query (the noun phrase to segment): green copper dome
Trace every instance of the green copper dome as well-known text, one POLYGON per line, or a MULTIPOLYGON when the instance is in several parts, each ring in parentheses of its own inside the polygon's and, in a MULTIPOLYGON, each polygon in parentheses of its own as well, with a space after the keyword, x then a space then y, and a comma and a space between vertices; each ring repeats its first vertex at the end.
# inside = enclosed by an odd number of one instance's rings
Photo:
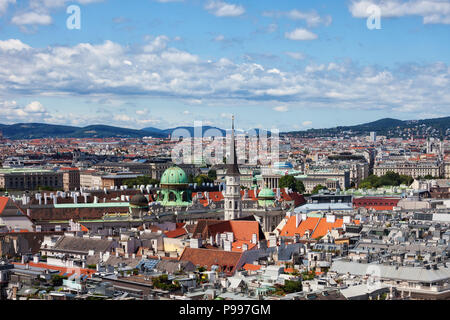
POLYGON ((258 195, 258 198, 269 199, 275 199, 275 194, 272 189, 268 188, 265 188, 261 190, 258 195))
POLYGON ((181 185, 188 184, 188 180, 185 171, 180 168, 176 166, 175 166, 168 168, 163 174, 161 178, 160 183, 162 185, 181 185))

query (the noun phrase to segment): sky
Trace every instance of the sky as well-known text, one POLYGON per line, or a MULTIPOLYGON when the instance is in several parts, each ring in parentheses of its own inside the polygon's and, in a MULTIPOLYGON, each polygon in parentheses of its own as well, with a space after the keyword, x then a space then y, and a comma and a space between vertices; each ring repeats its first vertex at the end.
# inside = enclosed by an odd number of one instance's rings
POLYGON ((80 126, 103 124, 139 129, 146 127, 166 128, 194 125, 194 121, 223 128, 229 127, 231 114, 235 114, 237 127, 243 129, 256 128, 285 131, 359 124, 387 117, 408 120, 450 116, 450 0, 318 0, 314 1, 268 0, 78 0, 0 0, 0 123, 39 122, 80 126), (74 4, 80 12, 71 10, 74 4))

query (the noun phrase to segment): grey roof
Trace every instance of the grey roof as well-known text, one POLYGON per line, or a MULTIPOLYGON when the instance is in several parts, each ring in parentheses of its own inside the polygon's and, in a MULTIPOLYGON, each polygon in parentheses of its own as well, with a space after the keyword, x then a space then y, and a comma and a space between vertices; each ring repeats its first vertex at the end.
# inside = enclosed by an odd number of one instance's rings
POLYGON ((167 273, 172 274, 178 271, 179 266, 180 266, 182 270, 189 272, 195 271, 196 267, 192 262, 188 261, 180 261, 166 260, 162 260, 157 264, 156 268, 157 270, 162 272, 166 271, 167 273))
POLYGON ((136 268, 142 259, 143 258, 136 258, 128 257, 130 258, 120 257, 116 257, 115 255, 111 255, 106 262, 106 264, 113 266, 117 266, 122 263, 129 267, 134 268, 132 269, 136 268))
POLYGON ((294 209, 294 212, 299 213, 303 212, 318 211, 325 211, 330 210, 334 211, 341 210, 346 210, 353 211, 353 207, 351 203, 308 203, 306 204, 301 206, 294 209))
POLYGON ((344 289, 341 289, 341 294, 347 298, 348 299, 368 295, 378 291, 381 290, 388 288, 389 287, 385 285, 375 286, 369 286, 366 284, 359 284, 361 285, 356 285, 350 286, 344 289))
POLYGON ((353 275, 362 276, 373 274, 382 278, 409 281, 433 282, 450 279, 450 269, 447 267, 441 267, 437 270, 411 267, 383 265, 379 264, 369 264, 344 261, 333 261, 333 263, 330 270, 341 274, 345 274, 349 273, 353 275))
POLYGON ((110 250, 113 244, 112 240, 97 239, 76 237, 71 237, 63 236, 55 245, 54 250, 63 251, 71 251, 87 253, 91 250, 93 250, 96 252, 105 252, 110 250))

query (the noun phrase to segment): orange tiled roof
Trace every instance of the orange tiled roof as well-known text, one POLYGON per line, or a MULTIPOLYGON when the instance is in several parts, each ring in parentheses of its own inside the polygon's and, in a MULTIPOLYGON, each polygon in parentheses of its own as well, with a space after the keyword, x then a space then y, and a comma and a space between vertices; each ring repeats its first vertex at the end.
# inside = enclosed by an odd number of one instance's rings
MULTIPOLYGON (((305 233, 308 229, 311 232, 310 237, 316 239, 324 236, 331 230, 343 227, 343 219, 335 219, 335 223, 327 222, 326 218, 310 217, 309 216, 306 220, 302 220, 296 228, 296 217, 292 215, 289 219, 286 224, 281 231, 280 236, 295 236, 295 234, 299 234, 301 238, 305 233)), ((355 224, 359 224, 359 221, 353 221, 355 224)))
POLYGON ((203 266, 210 270, 213 265, 219 266, 220 270, 228 274, 234 274, 235 271, 242 256, 242 253, 219 250, 198 248, 200 249, 186 247, 178 260, 183 261, 188 261, 192 262, 195 266, 203 266))
POLYGON ((244 270, 251 271, 256 271, 261 269, 261 266, 259 265, 249 264, 245 264, 243 267, 244 270))
POLYGON ((9 199, 8 197, 0 197, 0 215, 2 211, 3 211, 7 204, 9 199))
POLYGON ((232 251, 235 252, 243 252, 243 245, 246 244, 247 244, 248 248, 247 250, 251 250, 254 249, 257 245, 252 243, 249 241, 243 241, 239 240, 232 243, 232 251))
POLYGON ((182 236, 186 234, 188 234, 187 233, 186 229, 182 227, 183 228, 178 228, 174 230, 170 231, 166 231, 165 234, 168 238, 177 238, 182 236))
MULTIPOLYGON (((68 278, 69 277, 74 274, 87 275, 88 275, 90 279, 91 275, 96 272, 96 270, 80 268, 71 268, 55 266, 43 263, 38 263, 30 262, 27 264, 31 267, 34 267, 52 270, 59 271, 59 275, 63 275, 67 273, 68 278)), ((13 262, 13 264, 22 265, 26 265, 21 263, 16 262, 13 262)))

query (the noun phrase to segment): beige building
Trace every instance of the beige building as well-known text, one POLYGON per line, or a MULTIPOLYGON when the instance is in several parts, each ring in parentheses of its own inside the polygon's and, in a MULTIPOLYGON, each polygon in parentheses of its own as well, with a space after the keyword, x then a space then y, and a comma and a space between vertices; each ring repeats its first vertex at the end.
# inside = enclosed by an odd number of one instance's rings
POLYGON ((388 171, 399 173, 397 174, 410 176, 414 178, 430 175, 434 177, 439 177, 443 176, 444 172, 444 163, 437 161, 391 161, 387 162, 381 161, 375 164, 374 169, 374 174, 378 176, 384 176, 388 171))
POLYGON ((80 172, 78 168, 62 168, 61 170, 63 174, 63 187, 65 192, 69 191, 78 190, 80 187, 80 172))
POLYGON ((102 188, 102 174, 98 174, 93 170, 88 170, 80 173, 80 187, 87 189, 98 189, 102 188))
POLYGON ((55 189, 63 189, 63 173, 50 170, 36 169, 0 169, 0 188, 4 189, 19 190, 34 190, 40 187, 49 187, 55 189))
POLYGON ((444 178, 449 179, 450 179, 450 161, 448 161, 444 163, 444 178))

